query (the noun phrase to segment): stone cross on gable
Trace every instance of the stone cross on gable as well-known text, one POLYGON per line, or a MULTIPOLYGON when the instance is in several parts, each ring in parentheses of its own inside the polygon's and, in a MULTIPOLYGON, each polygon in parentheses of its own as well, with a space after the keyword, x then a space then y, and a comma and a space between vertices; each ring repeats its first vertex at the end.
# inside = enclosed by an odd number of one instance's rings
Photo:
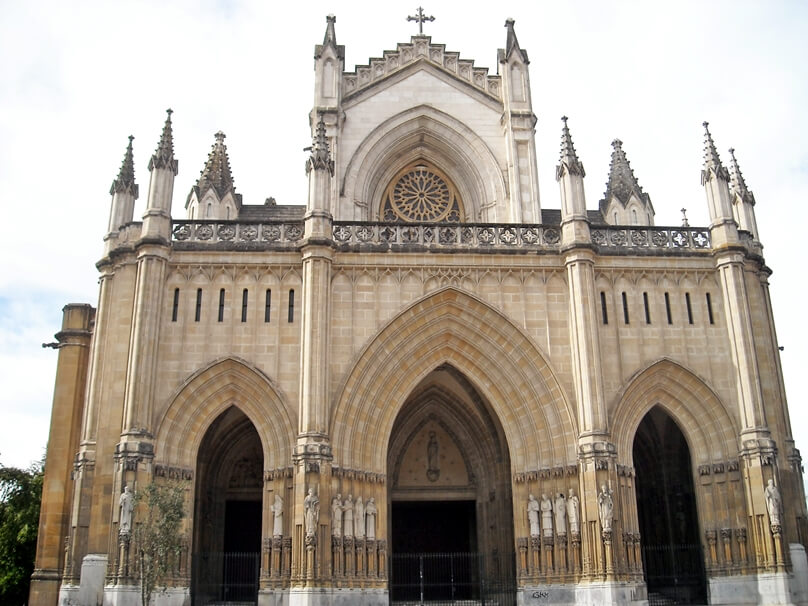
POLYGON ((431 22, 435 20, 435 16, 425 16, 424 13, 423 8, 419 6, 417 10, 417 15, 412 15, 407 17, 407 21, 414 21, 418 22, 419 28, 419 35, 423 35, 423 24, 427 21, 431 22))

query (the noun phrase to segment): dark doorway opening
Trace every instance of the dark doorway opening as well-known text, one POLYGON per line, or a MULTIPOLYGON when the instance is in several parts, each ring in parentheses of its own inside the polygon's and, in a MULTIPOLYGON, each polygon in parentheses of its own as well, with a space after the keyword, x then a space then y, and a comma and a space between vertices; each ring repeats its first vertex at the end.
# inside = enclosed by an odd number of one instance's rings
POLYGON ((474 501, 393 501, 392 506, 392 546, 393 550, 391 596, 392 602, 411 601, 448 601, 477 599, 478 581, 481 563, 477 548, 476 525, 476 510, 474 501))
POLYGON ((194 537, 191 588, 191 601, 194 606, 203 606, 225 602, 256 603, 258 590, 262 528, 262 503, 263 453, 260 439, 255 428, 248 418, 236 407, 232 407, 220 415, 210 426, 200 445, 197 466, 194 514, 194 537))
POLYGON ((392 547, 394 553, 447 553, 476 551, 476 517, 474 501, 411 501, 397 502, 392 503, 392 547))
POLYGON ((706 577, 699 533, 699 525, 690 454, 686 439, 672 418, 657 406, 646 415, 638 428, 633 445, 633 456, 636 473, 636 493, 644 572, 650 604, 706 604, 706 577))

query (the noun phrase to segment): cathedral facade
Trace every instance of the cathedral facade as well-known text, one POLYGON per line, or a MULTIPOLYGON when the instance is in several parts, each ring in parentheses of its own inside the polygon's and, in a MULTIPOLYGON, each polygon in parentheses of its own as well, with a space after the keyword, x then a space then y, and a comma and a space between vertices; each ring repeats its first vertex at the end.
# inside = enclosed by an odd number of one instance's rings
POLYGON ((170 110, 152 159, 145 214, 134 221, 135 183, 131 140, 112 190, 110 219, 101 260, 99 304, 65 306, 31 604, 139 604, 140 556, 135 532, 144 507, 130 497, 152 483, 180 485, 186 495, 182 550, 171 554, 171 572, 155 603, 364 604, 412 603, 583 604, 790 604, 805 601, 805 545, 808 538, 800 456, 792 438, 754 200, 733 154, 725 168, 705 122, 703 171, 710 226, 656 226, 651 198, 639 185, 620 141, 615 139, 606 192, 595 211, 586 207, 583 167, 564 117, 557 174, 561 210, 540 205, 528 58, 509 19, 495 75, 421 34, 349 72, 330 16, 322 44, 315 46, 315 90, 306 206, 245 205, 235 188, 223 133, 217 133, 204 170, 186 198, 184 219, 171 213, 176 174, 170 110))

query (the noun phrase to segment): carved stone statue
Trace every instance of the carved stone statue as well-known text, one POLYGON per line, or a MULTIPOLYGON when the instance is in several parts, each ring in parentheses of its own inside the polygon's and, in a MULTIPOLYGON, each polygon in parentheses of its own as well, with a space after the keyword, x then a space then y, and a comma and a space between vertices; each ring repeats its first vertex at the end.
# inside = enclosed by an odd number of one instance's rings
POLYGON ((567 513, 566 508, 566 500, 563 493, 557 493, 554 506, 556 533, 559 535, 566 535, 567 528, 566 527, 566 517, 567 513))
POLYGON ((309 488, 308 493, 304 500, 304 509, 305 533, 307 537, 316 537, 317 526, 319 519, 319 512, 320 506, 319 497, 314 494, 313 488, 309 488))
POLYGON ((341 498, 341 494, 337 494, 332 500, 331 504, 332 520, 332 536, 338 538, 342 536, 343 516, 343 506, 341 498))
POLYGON ((438 450, 439 446, 437 440, 435 431, 429 431, 429 440, 427 448, 427 478, 431 481, 436 481, 439 477, 440 474, 438 456, 438 450))
POLYGON ((369 540, 375 540, 376 534, 376 518, 378 511, 376 506, 374 497, 370 497, 365 507, 366 533, 366 538, 369 540))
POLYGON ((134 506, 134 497, 128 485, 126 485, 119 499, 120 512, 119 523, 119 534, 125 534, 131 532, 132 517, 134 506))
POLYGON ((536 537, 540 535, 539 516, 539 504, 534 495, 530 493, 527 508, 530 530, 530 536, 536 537))
POLYGON ((541 509, 541 520, 543 537, 552 537, 553 535, 552 519, 553 515, 553 510, 552 503, 546 494, 542 494, 540 507, 541 509))
POLYGON ((354 536, 354 512, 352 496, 349 494, 346 499, 343 506, 343 533, 346 538, 350 538, 354 536))
POLYGON ((601 491, 598 495, 598 509, 602 530, 607 531, 612 531, 613 511, 614 506, 612 492, 604 483, 601 488, 601 491))
POLYGON ((283 500, 280 494, 275 493, 274 503, 270 508, 273 514, 273 536, 280 537, 283 535, 283 500))
POLYGON ((772 527, 781 525, 781 509, 782 505, 781 496, 778 488, 774 484, 773 480, 769 479, 764 492, 770 524, 772 527))
POLYGON ((365 508, 362 497, 358 496, 354 505, 354 534, 357 539, 362 539, 365 535, 365 526, 364 522, 365 514, 365 508))
POLYGON ((579 500, 575 493, 574 489, 569 489, 569 496, 567 499, 567 511, 569 522, 570 532, 574 534, 580 534, 579 502, 579 500))

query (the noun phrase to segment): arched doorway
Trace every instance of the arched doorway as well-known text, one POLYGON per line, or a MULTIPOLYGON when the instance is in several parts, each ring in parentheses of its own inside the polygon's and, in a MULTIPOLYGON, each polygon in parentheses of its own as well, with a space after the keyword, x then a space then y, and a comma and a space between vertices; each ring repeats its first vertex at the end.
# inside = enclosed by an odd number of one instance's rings
POLYGON ((686 439, 676 423, 659 405, 647 413, 638 427, 633 444, 633 457, 636 474, 636 494, 645 579, 648 589, 649 603, 682 604, 706 604, 706 577, 700 539, 698 515, 690 453, 686 439))
POLYGON ((194 515, 192 597, 195 606, 226 602, 255 602, 257 597, 262 527, 263 452, 259 436, 252 422, 237 407, 231 407, 221 414, 209 427, 200 445, 197 463, 194 515))
POLYGON ((392 603, 437 600, 480 600, 495 599, 504 604, 512 602, 515 585, 510 461, 502 427, 487 404, 464 376, 448 364, 431 372, 414 390, 397 416, 389 442, 388 460, 391 562, 390 590, 392 603))

